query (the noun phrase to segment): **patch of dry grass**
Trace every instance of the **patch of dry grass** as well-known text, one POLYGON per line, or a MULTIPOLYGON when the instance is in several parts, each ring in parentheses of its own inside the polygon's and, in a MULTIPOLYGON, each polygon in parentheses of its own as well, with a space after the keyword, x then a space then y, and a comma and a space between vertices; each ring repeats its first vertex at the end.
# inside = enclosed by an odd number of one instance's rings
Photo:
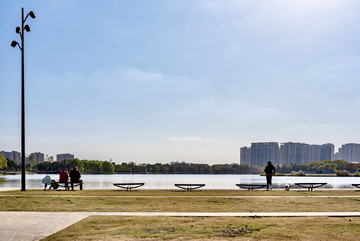
POLYGON ((37 196, 33 195, 25 196, 0 196, 0 211, 56 211, 60 212, 69 211, 108 212, 141 212, 145 211, 152 212, 344 212, 342 211, 356 212, 360 211, 360 197, 333 197, 329 198, 325 197, 318 197, 314 198, 304 197, 268 197, 264 198, 252 197, 196 197, 189 197, 185 198, 179 197, 168 197, 156 198, 143 196, 133 197, 113 197, 99 196, 95 197, 89 196, 85 197, 79 196, 37 196))
POLYGON ((234 217, 128 217, 106 216, 92 216, 81 221, 63 230, 44 239, 45 241, 54 240, 141 240, 202 240, 206 239, 217 240, 274 240, 278 241, 285 240, 360 240, 360 218, 328 218, 322 217, 282 218, 276 217, 262 218, 234 217))

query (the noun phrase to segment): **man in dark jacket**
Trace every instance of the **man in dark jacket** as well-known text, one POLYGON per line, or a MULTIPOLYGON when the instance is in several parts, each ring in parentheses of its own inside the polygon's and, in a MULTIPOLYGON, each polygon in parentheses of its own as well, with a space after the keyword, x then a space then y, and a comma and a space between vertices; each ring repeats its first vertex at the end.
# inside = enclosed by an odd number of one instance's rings
POLYGON ((76 165, 72 171, 70 171, 70 177, 71 187, 73 191, 74 189, 74 183, 80 183, 80 190, 82 190, 82 180, 80 180, 81 175, 80 171, 79 171, 77 166, 76 165))
POLYGON ((272 176, 275 175, 276 170, 275 168, 270 161, 268 161, 267 166, 266 166, 264 171, 266 174, 267 186, 267 190, 268 192, 270 187, 272 190, 271 184, 272 186, 272 176))

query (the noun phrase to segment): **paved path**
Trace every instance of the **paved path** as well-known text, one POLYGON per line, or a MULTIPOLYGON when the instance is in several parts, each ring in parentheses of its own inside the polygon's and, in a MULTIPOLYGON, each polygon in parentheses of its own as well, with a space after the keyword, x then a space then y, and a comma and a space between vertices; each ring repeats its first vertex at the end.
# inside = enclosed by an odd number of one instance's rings
POLYGON ((27 241, 40 240, 71 225, 90 215, 84 213, 80 213, 48 212, 0 212, 0 240, 9 241, 15 240, 17 241, 22 240, 27 241))
POLYGON ((328 216, 335 217, 349 217, 360 216, 360 212, 309 212, 265 213, 258 212, 246 213, 202 212, 0 212, 0 240, 18 240, 31 241, 40 240, 69 226, 87 217, 95 215, 100 215, 107 216, 111 215, 122 216, 177 216, 181 217, 186 216, 208 217, 221 216, 250 217, 314 217, 324 217, 328 216))

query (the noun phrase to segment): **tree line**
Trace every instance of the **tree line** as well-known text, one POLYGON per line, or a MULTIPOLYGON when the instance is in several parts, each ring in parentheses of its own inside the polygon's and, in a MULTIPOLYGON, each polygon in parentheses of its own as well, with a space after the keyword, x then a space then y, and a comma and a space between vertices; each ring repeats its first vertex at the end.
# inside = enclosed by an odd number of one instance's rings
MULTIPOLYGON (((245 174, 260 173, 264 171, 263 167, 245 165, 243 164, 217 164, 213 165, 203 164, 197 164, 181 162, 173 162, 166 164, 159 163, 153 164, 137 164, 133 162, 118 164, 109 161, 87 160, 81 160, 76 158, 71 160, 55 161, 48 161, 31 165, 27 163, 26 168, 29 171, 45 173, 57 173, 66 168, 71 171, 76 165, 83 174, 112 174, 116 173, 121 174, 202 174, 245 174)), ((327 161, 313 162, 305 164, 294 164, 279 166, 281 165, 276 166, 277 173, 290 173, 294 171, 314 172, 318 171, 325 172, 334 172, 342 170, 346 170, 352 173, 360 170, 360 163, 349 163, 343 160, 337 160, 333 161, 327 161)), ((15 171, 21 170, 20 164, 12 160, 6 159, 0 153, 0 170, 15 171)))
POLYGON ((276 167, 276 171, 279 173, 292 173, 290 172, 295 171, 297 172, 301 170, 305 172, 334 172, 334 173, 338 171, 344 170, 348 171, 352 173, 360 171, 360 163, 349 163, 343 160, 336 160, 332 161, 328 160, 327 161, 309 162, 311 163, 303 164, 294 164, 279 166, 276 167))

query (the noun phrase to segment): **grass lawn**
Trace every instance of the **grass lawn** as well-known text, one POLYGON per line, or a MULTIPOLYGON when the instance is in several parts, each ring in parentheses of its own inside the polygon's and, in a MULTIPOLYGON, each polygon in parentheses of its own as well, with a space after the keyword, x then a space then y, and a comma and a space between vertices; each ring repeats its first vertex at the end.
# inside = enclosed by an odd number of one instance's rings
POLYGON ((36 191, 17 192, 1 192, 0 201, 0 211, 61 211, 116 212, 140 212, 145 211, 152 212, 332 212, 339 212, 346 211, 353 212, 360 211, 360 196, 358 191, 340 191, 343 197, 311 197, 306 195, 318 196, 321 195, 329 195, 333 196, 340 193, 336 191, 316 191, 312 192, 294 191, 289 192, 281 191, 266 192, 264 191, 195 191, 191 192, 181 191, 134 191, 130 192, 122 191, 36 191))
MULTIPOLYGON (((61 211, 70 212, 74 211, 105 212, 111 211, 120 212, 250 212, 360 212, 360 192, 355 190, 339 191, 277 191, 268 192, 264 191, 194 191, 190 192, 182 191, 156 191, 137 190, 129 192, 118 190, 48 191, 36 190, 29 190, 25 192, 17 191, 0 192, 0 211, 61 211)), ((360 240, 360 217, 355 217, 295 217, 264 217, 260 218, 240 217, 153 217, 91 216, 59 232, 48 237, 44 240, 194 240, 286 240, 360 240)))
POLYGON ((43 239, 47 241, 54 240, 162 240, 265 240, 345 240, 360 240, 360 218, 311 218, 307 217, 299 218, 266 218, 232 217, 126 217, 104 216, 91 216, 59 232, 43 239))

